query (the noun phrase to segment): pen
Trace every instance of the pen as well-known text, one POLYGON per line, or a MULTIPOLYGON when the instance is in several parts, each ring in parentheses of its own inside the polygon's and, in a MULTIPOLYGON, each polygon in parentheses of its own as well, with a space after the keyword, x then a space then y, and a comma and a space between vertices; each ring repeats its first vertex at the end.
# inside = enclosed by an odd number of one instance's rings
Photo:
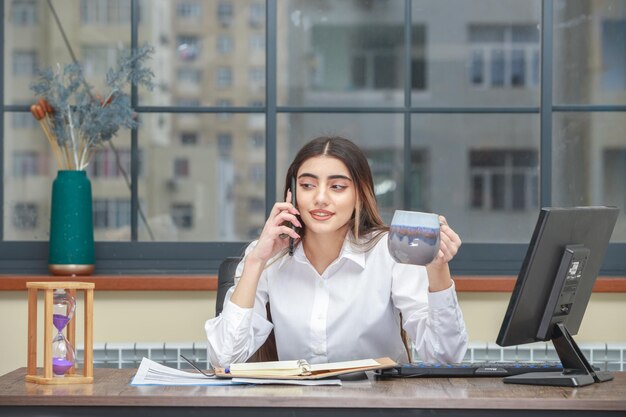
POLYGON ((208 377, 214 377, 215 375, 215 371, 209 361, 208 364, 210 368, 207 373, 202 370, 198 367, 190 360, 183 355, 181 354, 180 353, 180 357, 190 364, 193 368, 197 370, 204 375, 208 377))
MULTIPOLYGON (((294 207, 296 206, 296 185, 297 187, 296 181, 295 174, 291 179, 291 185, 290 183, 291 193, 291 202, 294 207)), ((294 252, 295 241, 294 238, 290 237, 289 242, 289 255, 292 256, 294 252)), ((292 230, 296 229, 295 225, 291 225, 292 230)))

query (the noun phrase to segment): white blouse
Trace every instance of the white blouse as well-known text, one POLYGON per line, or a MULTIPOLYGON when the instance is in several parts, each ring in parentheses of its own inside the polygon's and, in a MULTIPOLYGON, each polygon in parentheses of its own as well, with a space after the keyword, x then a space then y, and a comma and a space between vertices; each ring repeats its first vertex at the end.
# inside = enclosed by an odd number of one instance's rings
MULTIPOLYGON (((426 267, 396 263, 390 256, 387 247, 387 239, 385 235, 366 253, 355 247, 346 239, 339 257, 320 275, 307 259, 300 244, 292 256, 285 255, 274 262, 270 261, 260 277, 254 308, 241 308, 230 301, 234 286, 226 295, 222 313, 205 324, 210 362, 216 366, 227 366, 231 363, 246 361, 263 343, 274 328, 279 360, 305 359, 311 363, 319 363, 382 357, 389 357, 399 362, 407 362, 408 358, 400 334, 400 313, 402 313, 402 326, 414 342, 420 358, 425 361, 448 363, 461 362, 467 346, 467 334, 453 283, 449 289, 437 292, 429 292, 426 267), (273 324, 266 319, 266 303, 269 301, 273 324)), ((235 278, 236 283, 243 272, 243 260, 237 267, 235 278)), ((246 254, 255 246, 254 242, 247 247, 246 254)))

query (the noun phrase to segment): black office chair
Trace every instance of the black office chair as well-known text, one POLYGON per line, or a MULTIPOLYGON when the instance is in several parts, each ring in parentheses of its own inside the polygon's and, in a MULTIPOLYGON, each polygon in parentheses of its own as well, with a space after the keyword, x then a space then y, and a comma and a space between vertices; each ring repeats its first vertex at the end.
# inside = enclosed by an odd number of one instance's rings
MULTIPOLYGON (((216 300, 216 316, 222 313, 225 296, 227 292, 234 284, 234 276, 238 265, 242 258, 240 257, 228 257, 223 260, 218 269, 218 284, 216 300)), ((274 331, 272 330, 266 341, 247 362, 278 361, 274 331)), ((267 318, 271 323, 271 316, 269 302, 266 306, 267 312, 267 318)))
POLYGON ((220 314, 223 308, 224 299, 227 292, 234 284, 234 277, 237 265, 238 265, 242 258, 240 257, 226 257, 221 263, 218 270, 218 283, 216 303, 216 317, 220 314))

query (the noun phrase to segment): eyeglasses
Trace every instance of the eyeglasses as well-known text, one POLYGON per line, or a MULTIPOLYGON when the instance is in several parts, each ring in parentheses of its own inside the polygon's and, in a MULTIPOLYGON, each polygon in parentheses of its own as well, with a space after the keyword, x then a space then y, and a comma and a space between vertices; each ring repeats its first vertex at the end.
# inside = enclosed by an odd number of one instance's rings
POLYGON ((209 369, 205 371, 204 371, 197 366, 190 360, 183 355, 181 353, 180 356, 183 359, 188 363, 195 369, 204 375, 208 377, 215 377, 215 371, 209 361, 208 363, 209 369))

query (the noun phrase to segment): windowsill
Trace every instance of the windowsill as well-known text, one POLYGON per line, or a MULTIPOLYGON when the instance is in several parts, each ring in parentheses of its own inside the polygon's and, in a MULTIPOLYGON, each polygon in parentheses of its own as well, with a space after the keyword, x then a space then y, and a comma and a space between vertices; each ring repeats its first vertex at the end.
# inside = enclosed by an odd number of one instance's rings
MULTIPOLYGON (((0 275, 0 291, 13 291, 26 290, 26 282, 37 281, 78 281, 95 283, 95 289, 101 291, 215 291, 217 287, 217 275, 99 275, 71 278, 46 275, 0 275)), ((511 292, 516 280, 516 276, 455 276, 455 282, 457 292, 511 292)), ((594 287, 594 292, 609 293, 626 293, 626 277, 598 277, 594 287)))

